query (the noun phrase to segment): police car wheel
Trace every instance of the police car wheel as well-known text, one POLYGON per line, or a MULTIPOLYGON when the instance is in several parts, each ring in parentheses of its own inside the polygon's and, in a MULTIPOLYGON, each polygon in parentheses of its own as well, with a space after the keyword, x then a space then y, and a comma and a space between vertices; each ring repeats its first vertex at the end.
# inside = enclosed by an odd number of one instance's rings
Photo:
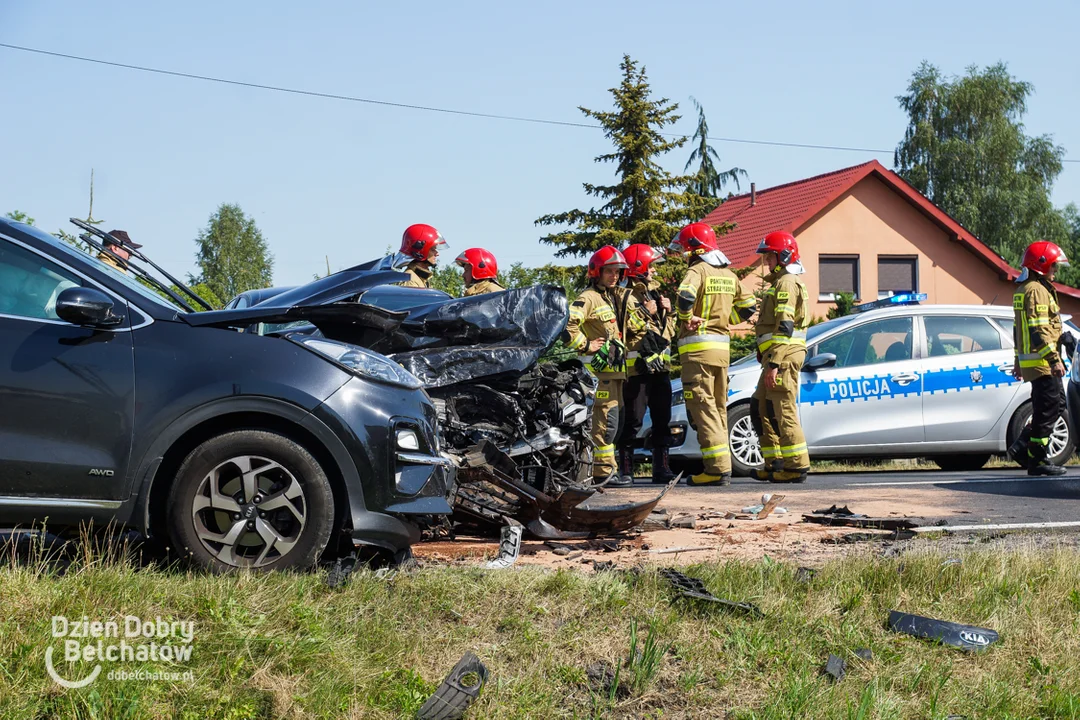
POLYGON ((764 467, 764 462, 761 452, 759 440, 750 416, 750 403, 744 403, 728 410, 729 448, 731 456, 733 474, 742 477, 751 476, 754 470, 764 467))
MULTIPOLYGON (((1076 443, 1074 434, 1064 415, 1058 421, 1051 434, 1049 446, 1049 459, 1053 464, 1063 465, 1072 457, 1076 449, 1076 443)), ((1026 402, 1018 408, 1010 422, 1006 446, 1010 446, 1030 423, 1032 412, 1031 402, 1026 402)))

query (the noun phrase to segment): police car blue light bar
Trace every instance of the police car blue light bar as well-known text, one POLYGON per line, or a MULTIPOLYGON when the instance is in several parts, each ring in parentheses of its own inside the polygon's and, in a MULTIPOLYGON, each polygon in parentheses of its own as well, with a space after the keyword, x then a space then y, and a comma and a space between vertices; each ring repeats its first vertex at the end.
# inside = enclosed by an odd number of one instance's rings
POLYGON ((906 305, 917 304, 927 299, 927 293, 903 293, 868 303, 857 305, 852 308, 853 312, 863 312, 875 309, 884 308, 896 305, 906 305))

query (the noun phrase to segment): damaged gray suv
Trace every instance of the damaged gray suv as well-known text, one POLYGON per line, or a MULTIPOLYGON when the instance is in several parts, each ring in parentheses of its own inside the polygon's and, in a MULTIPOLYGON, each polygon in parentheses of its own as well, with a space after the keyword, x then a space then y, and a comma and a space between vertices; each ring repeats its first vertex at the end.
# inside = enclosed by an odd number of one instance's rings
POLYGON ((275 305, 195 313, 202 301, 133 247, 127 261, 105 250, 106 233, 79 221, 88 253, 27 225, 0 219, 0 488, 0 527, 42 527, 59 535, 87 522, 132 527, 210 571, 309 567, 328 549, 349 552, 367 547, 392 555, 402 554, 451 509, 448 500, 454 477, 453 464, 441 454, 435 407, 416 376, 378 352, 342 340, 299 333, 268 336, 237 331, 256 323, 340 318, 337 301, 381 282, 365 272, 345 271, 277 296, 275 305), (117 263, 122 272, 98 259, 100 253, 117 263))

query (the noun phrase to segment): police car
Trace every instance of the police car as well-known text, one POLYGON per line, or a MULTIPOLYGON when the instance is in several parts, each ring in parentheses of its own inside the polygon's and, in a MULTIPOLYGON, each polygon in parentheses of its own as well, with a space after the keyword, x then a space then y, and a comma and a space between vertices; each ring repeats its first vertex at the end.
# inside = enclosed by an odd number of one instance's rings
MULTIPOLYGON (((983 466, 993 454, 1002 454, 1031 420, 1030 386, 1012 378, 1014 309, 1005 306, 921 305, 924 294, 904 294, 856 307, 856 313, 808 328, 807 354, 800 382, 800 417, 812 459, 929 457, 945 470, 974 470, 983 466)), ((761 367, 752 355, 729 367, 729 440, 734 474, 746 475, 763 464, 759 442, 750 420, 750 408, 761 367)), ((675 384, 672 424, 678 446, 669 450, 673 469, 690 473, 701 468, 701 452, 681 398, 681 384, 675 384)), ((1052 461, 1062 463, 1072 455, 1077 443, 1070 423, 1064 415, 1058 422, 1049 441, 1052 461)), ((647 418, 639 437, 647 447, 651 426, 647 418)), ((1080 329, 1064 316, 1065 330, 1080 338, 1080 329)))

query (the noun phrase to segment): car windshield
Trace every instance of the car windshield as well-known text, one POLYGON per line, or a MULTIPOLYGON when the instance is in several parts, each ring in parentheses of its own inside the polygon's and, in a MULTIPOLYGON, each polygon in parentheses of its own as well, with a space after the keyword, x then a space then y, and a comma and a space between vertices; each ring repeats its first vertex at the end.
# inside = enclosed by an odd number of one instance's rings
POLYGON ((34 227, 23 227, 22 230, 46 243, 63 255, 91 263, 99 270, 105 273, 142 297, 176 312, 188 312, 174 302, 141 283, 133 277, 101 261, 93 254, 81 250, 57 238, 34 227))

